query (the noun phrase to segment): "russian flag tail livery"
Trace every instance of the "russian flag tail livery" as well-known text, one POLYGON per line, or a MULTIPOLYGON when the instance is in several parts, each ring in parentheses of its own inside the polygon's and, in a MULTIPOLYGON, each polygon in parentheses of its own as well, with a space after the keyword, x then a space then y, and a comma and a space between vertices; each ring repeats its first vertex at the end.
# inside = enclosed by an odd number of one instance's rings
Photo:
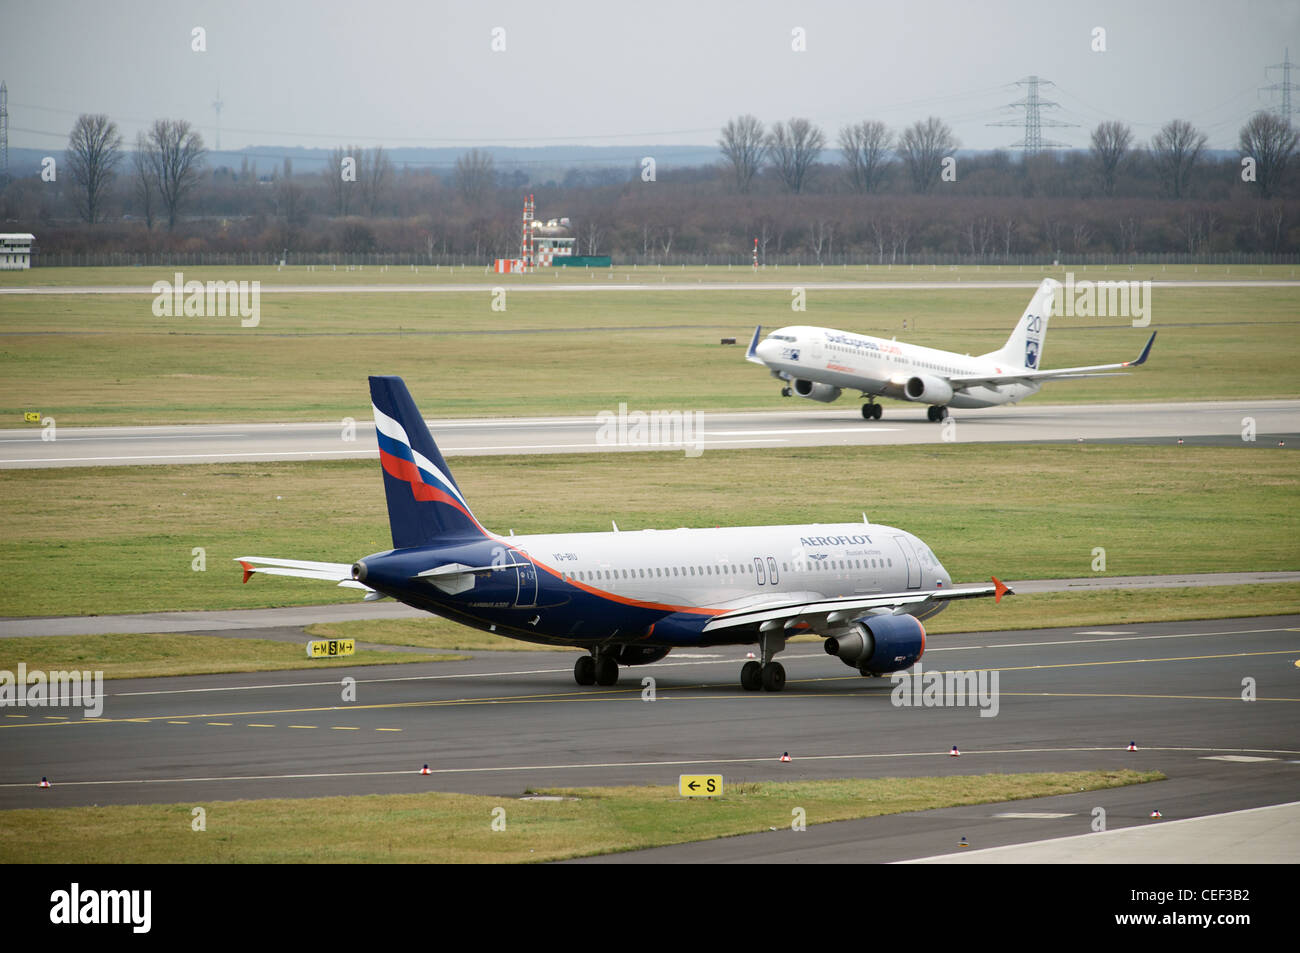
POLYGON ((481 538, 488 535, 472 514, 402 379, 394 376, 370 376, 369 381, 391 530, 393 546, 398 549, 424 546, 445 538, 481 538))

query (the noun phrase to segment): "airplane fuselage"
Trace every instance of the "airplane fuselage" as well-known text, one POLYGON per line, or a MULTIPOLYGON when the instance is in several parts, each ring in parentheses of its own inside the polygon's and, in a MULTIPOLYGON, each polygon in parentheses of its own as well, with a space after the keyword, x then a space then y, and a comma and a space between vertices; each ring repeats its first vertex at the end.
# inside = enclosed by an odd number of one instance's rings
MULTIPOLYGON (((919 399, 906 391, 912 379, 991 376, 1022 370, 1002 365, 993 360, 822 327, 792 326, 778 329, 758 344, 755 351, 776 377, 793 381, 807 381, 827 387, 905 400, 919 399)), ((943 403, 956 408, 979 408, 1017 402, 1039 391, 1039 383, 1018 382, 994 387, 976 386, 950 395, 943 403)))
MULTIPOLYGON (((922 540, 898 528, 875 524, 851 523, 513 536, 448 541, 435 546, 378 553, 359 561, 353 575, 367 586, 410 605, 480 628, 528 641, 583 645, 613 642, 665 647, 753 642, 733 632, 705 633, 704 625, 723 613, 774 600, 815 600, 950 587, 951 577, 922 540)), ((908 610, 922 619, 939 612, 944 604, 928 602, 908 610)))

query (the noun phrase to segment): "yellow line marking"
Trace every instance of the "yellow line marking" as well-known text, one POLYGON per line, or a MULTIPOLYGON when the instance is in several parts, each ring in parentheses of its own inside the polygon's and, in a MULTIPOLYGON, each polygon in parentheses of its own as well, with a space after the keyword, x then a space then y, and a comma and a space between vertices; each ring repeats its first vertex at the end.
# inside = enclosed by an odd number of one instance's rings
MULTIPOLYGON (((4 717, 13 718, 26 718, 27 716, 23 714, 8 714, 4 717)), ((1296 664, 1300 665, 1300 661, 1296 664)))
POLYGON ((208 722, 207 724, 211 726, 232 726, 232 723, 222 722, 208 722))
POLYGON ((335 726, 331 726, 331 730, 361 730, 357 727, 335 726))
POLYGON ((318 726, 312 725, 289 725, 288 728, 295 729, 313 729, 318 726))
POLYGON ((272 724, 263 724, 251 723, 245 726, 250 727, 269 728, 276 726, 272 724))
POLYGON ((400 728, 377 728, 374 730, 378 731, 399 732, 405 730, 400 728))
MULTIPOLYGON (((568 701, 640 701, 640 687, 629 686, 598 691, 575 690, 531 695, 515 695, 389 703, 193 714, 183 717, 194 719, 272 714, 299 714, 306 713, 462 706, 490 704, 549 703, 568 701)), ((1199 660, 1228 659, 1293 654, 1295 649, 1283 650, 1159 658, 1101 661, 977 669, 955 669, 951 671, 995 671, 1004 672, 1199 660)), ((98 718, 61 722, 34 722, 22 725, 0 725, 0 728, 123 723, 146 723, 169 720, 164 715, 116 719, 98 718)), ((852 697, 887 694, 892 686, 884 683, 878 689, 833 696, 797 692, 763 693, 766 697, 852 697)), ((673 700, 742 700, 754 697, 754 693, 738 692, 721 695, 681 697, 673 700)), ((669 693, 705 689, 718 689, 717 685, 696 684, 688 686, 665 686, 658 690, 659 699, 666 699, 669 693)), ((793 680, 787 684, 861 680, 860 675, 843 675, 793 680)), ((1298 699, 1277 698, 1259 700, 1294 701, 1298 699)), ((250 727, 275 727, 270 725, 250 725, 250 727)), ((926 671, 944 672, 949 670, 932 669, 926 671)))
POLYGON ((191 723, 187 721, 172 720, 167 722, 170 724, 180 724, 185 725, 191 723))
POLYGON ((64 721, 68 720, 68 716, 48 716, 48 715, 44 718, 51 720, 59 720, 64 721))

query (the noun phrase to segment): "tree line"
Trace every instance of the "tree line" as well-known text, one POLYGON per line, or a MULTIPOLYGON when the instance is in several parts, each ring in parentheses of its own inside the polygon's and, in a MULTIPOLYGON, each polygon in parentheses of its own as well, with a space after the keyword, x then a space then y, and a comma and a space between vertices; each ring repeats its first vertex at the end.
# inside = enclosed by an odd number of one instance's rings
POLYGON ((185 120, 156 120, 126 153, 116 125, 107 115, 82 114, 71 129, 58 188, 34 176, 10 182, 0 194, 0 216, 36 232, 42 249, 86 251, 185 250, 373 253, 387 251, 483 261, 517 252, 521 196, 537 190, 540 218, 571 217, 580 252, 649 261, 680 255, 747 256, 757 240, 759 254, 899 262, 926 253, 987 257, 1023 254, 1263 251, 1275 254, 1299 251, 1297 132, 1273 113, 1260 112, 1241 127, 1236 157, 1208 155, 1205 134, 1184 120, 1172 120, 1143 145, 1123 122, 1103 122, 1091 131, 1089 150, 1017 156, 1003 150, 959 155, 959 143, 945 122, 932 116, 896 131, 876 119, 852 123, 838 130, 836 152, 815 122, 799 117, 766 125, 751 114, 730 119, 719 132, 717 164, 646 171, 644 162, 625 169, 571 170, 559 180, 534 183, 523 172, 498 170, 489 151, 468 149, 446 173, 397 167, 383 147, 338 146, 330 153, 325 171, 296 175, 288 158, 263 174, 245 157, 239 168, 209 167, 202 136, 185 120))

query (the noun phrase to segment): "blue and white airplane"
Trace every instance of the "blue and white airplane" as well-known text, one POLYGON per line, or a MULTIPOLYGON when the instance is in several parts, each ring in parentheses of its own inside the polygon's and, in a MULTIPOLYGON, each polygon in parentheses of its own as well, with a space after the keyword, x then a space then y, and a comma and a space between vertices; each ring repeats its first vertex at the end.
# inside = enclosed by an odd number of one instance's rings
POLYGON ((774 660, 790 636, 810 633, 825 637, 824 649, 866 676, 907 669, 923 655, 926 633, 921 621, 941 611, 950 600, 993 596, 999 601, 1010 590, 994 577, 992 586, 952 588, 949 574, 922 540, 898 528, 864 523, 806 525, 503 536, 488 531, 476 520, 401 378, 373 376, 369 378, 393 547, 348 564, 240 556, 245 583, 254 572, 329 581, 366 592, 366 600, 387 597, 472 627, 529 642, 577 646, 588 650, 575 663, 574 676, 579 685, 615 685, 621 666, 661 661, 673 648, 757 644, 762 656, 743 665, 740 684, 747 690, 781 691, 785 682, 784 668, 774 660))
POLYGON ((973 356, 820 327, 790 326, 777 329, 760 342, 761 326, 756 329, 746 356, 749 361, 765 366, 773 376, 783 381, 782 396, 794 395, 825 403, 834 402, 845 389, 859 390, 868 401, 861 407, 864 419, 880 419, 883 412, 877 396, 927 404, 929 421, 943 421, 948 415, 948 407, 973 408, 1015 403, 1037 392, 1044 381, 1111 375, 1119 369, 1136 367, 1146 362, 1156 335, 1153 331, 1137 360, 1115 364, 1045 370, 1039 369, 1049 319, 1060 282, 1045 278, 1004 346, 995 352, 973 356))

